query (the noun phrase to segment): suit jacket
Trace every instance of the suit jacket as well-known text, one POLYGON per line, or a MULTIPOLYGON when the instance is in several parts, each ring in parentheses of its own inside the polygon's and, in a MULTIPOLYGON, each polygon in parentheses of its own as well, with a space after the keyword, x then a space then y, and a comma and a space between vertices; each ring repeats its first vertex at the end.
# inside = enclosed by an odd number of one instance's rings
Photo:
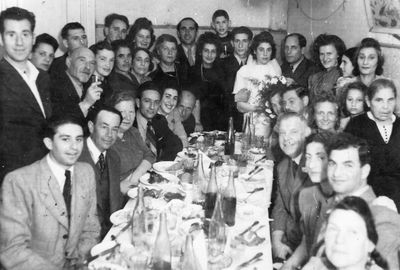
MULTIPOLYGON (((122 208, 123 204, 123 196, 120 190, 120 159, 118 154, 112 149, 108 149, 105 158, 107 165, 108 172, 109 178, 109 197, 110 199, 109 204, 110 214, 122 208)), ((96 185, 96 194, 99 201, 101 197, 100 189, 98 188, 100 180, 100 172, 98 168, 94 162, 87 146, 87 141, 85 141, 84 145, 79 161, 85 162, 89 164, 93 169, 95 173, 96 185)), ((109 216, 102 216, 103 210, 100 203, 98 201, 97 205, 98 213, 100 221, 100 224, 106 224, 109 220, 109 216)), ((101 235, 103 236, 110 229, 103 226, 101 235)))
MULTIPOLYGON (((155 114, 157 115, 152 119, 152 122, 156 138, 157 138, 156 146, 157 150, 157 161, 167 161, 174 160, 178 152, 180 152, 183 148, 182 142, 178 136, 174 134, 168 126, 168 123, 165 117, 159 114, 155 114)), ((136 118, 133 126, 138 127, 136 118)))
POLYGON ((58 75, 52 78, 51 87, 51 99, 53 106, 53 112, 56 116, 56 114, 69 114, 81 119, 85 119, 84 115, 80 108, 79 104, 81 100, 70 78, 65 71, 58 73, 58 75))
POLYGON ((298 84, 304 87, 308 88, 308 78, 313 74, 318 72, 319 68, 310 60, 306 58, 305 57, 297 67, 293 73, 289 63, 286 62, 286 61, 282 64, 281 68, 283 76, 292 78, 298 84))
POLYGON ((63 74, 67 69, 66 62, 66 58, 68 57, 68 53, 65 53, 65 54, 59 57, 55 58, 51 65, 49 69, 49 73, 52 79, 58 77, 58 76, 63 74))
POLYGON ((6 173, 26 165, 30 164, 44 156, 48 152, 42 141, 41 130, 46 123, 46 118, 51 116, 51 108, 49 87, 50 83, 48 74, 39 70, 39 74, 36 81, 36 85, 42 101, 46 117, 43 114, 38 103, 29 87, 14 67, 9 64, 7 60, 3 59, 0 62, 0 185, 6 173))
POLYGON ((300 217, 298 201, 298 197, 301 190, 302 189, 312 184, 306 173, 302 171, 302 167, 304 167, 305 162, 305 158, 303 154, 294 176, 293 173, 294 169, 292 168, 293 164, 292 160, 287 156, 278 164, 277 171, 278 180, 277 185, 277 193, 274 206, 272 212, 272 217, 274 220, 271 225, 271 232, 278 230, 283 231, 286 238, 285 241, 293 250, 300 244, 302 236, 300 228, 300 217))
MULTIPOLYGON (((187 57, 183 48, 182 44, 179 44, 177 48, 177 54, 176 61, 182 65, 187 69, 191 68, 190 67, 189 61, 187 57)), ((195 60, 196 62, 197 58, 197 56, 195 60)))
POLYGON ((98 242, 100 228, 96 210, 96 201, 94 173, 90 166, 79 162, 75 164, 72 179, 72 186, 71 217, 68 221, 66 205, 59 185, 47 162, 46 157, 30 165, 14 171, 6 176, 1 191, 2 201, 0 201, 0 260, 6 269, 28 269, 47 270, 61 269, 73 264, 88 255, 90 248, 98 242))
MULTIPOLYGON (((359 196, 365 200, 369 205, 375 224, 378 235, 378 242, 376 248, 379 253, 387 260, 390 270, 395 270, 399 269, 399 263, 398 252, 400 249, 400 215, 387 207, 379 205, 375 205, 374 202, 376 195, 370 186, 366 191, 359 196)), ((321 215, 322 219, 316 224, 316 229, 319 233, 318 241, 322 241, 325 231, 325 227, 328 216, 328 210, 332 209, 336 203, 334 196, 328 199, 328 203, 321 208, 321 215)))

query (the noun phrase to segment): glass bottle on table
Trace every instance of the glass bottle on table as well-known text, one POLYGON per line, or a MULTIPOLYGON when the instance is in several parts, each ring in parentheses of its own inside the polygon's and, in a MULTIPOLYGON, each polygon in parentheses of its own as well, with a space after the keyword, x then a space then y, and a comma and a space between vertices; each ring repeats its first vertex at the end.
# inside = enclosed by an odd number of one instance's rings
POLYGON ((134 246, 142 245, 144 240, 145 235, 147 232, 147 226, 146 222, 147 218, 146 210, 144 202, 144 193, 143 189, 139 184, 137 199, 135 207, 132 214, 132 242, 134 246))
POLYGON ((195 255, 193 244, 193 235, 189 233, 186 237, 185 248, 181 263, 181 270, 201 270, 201 267, 195 255))
POLYGON ((233 116, 229 117, 229 122, 228 131, 225 143, 225 152, 224 150, 225 155, 229 155, 231 156, 234 154, 235 150, 235 134, 233 120, 233 116))
POLYGON ((198 154, 197 166, 193 176, 193 182, 192 180, 193 186, 193 197, 192 199, 194 203, 204 202, 204 194, 206 191, 207 183, 207 179, 203 162, 203 155, 200 151, 198 154))
POLYGON ((213 214, 210 222, 208 234, 208 259, 209 263, 213 264, 218 263, 224 251, 227 239, 225 223, 222 208, 221 195, 222 194, 218 193, 213 214))
POLYGON ((229 177, 228 184, 222 195, 223 197, 222 202, 222 206, 225 223, 229 226, 234 226, 235 222, 236 206, 237 203, 235 186, 233 172, 231 169, 229 172, 229 177))
POLYGON ((252 136, 251 122, 251 118, 250 114, 245 114, 245 122, 243 130, 243 136, 242 147, 242 151, 245 152, 249 149, 251 148, 252 136))
POLYGON ((154 245, 152 260, 152 270, 171 270, 171 249, 168 232, 167 227, 167 218, 165 212, 160 212, 160 222, 159 229, 154 245))
POLYGON ((218 189, 216 177, 216 166, 212 162, 211 166, 210 179, 208 183, 206 195, 205 193, 205 216, 206 218, 210 218, 212 217, 215 205, 218 189))

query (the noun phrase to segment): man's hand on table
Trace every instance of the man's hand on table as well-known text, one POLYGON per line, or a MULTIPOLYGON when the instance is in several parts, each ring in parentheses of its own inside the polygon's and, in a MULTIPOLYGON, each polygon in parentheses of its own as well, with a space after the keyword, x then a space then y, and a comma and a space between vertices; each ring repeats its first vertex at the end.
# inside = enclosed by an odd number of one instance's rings
POLYGON ((128 191, 132 188, 137 186, 139 182, 139 177, 137 177, 134 173, 130 174, 130 175, 120 182, 120 189, 122 194, 127 194, 128 191))
POLYGON ((272 248, 273 256, 276 257, 284 259, 290 256, 293 252, 290 247, 283 243, 281 241, 277 242, 274 241, 272 244, 272 248))

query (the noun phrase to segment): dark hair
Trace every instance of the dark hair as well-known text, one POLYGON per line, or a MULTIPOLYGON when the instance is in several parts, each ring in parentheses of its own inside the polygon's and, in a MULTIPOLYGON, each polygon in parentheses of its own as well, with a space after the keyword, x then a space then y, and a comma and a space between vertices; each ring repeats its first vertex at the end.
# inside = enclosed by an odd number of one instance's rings
POLYGON ((115 20, 119 20, 125 23, 127 28, 129 28, 129 21, 127 17, 123 15, 114 13, 113 13, 106 16, 104 22, 104 27, 110 27, 111 25, 115 20))
POLYGON ((367 141, 363 139, 357 137, 351 134, 347 133, 339 133, 334 136, 334 137, 330 146, 328 153, 329 156, 333 150, 345 150, 350 148, 354 148, 358 150, 358 153, 361 166, 363 166, 366 164, 370 164, 371 160, 369 148, 367 141))
POLYGON ((101 41, 99 42, 94 44, 89 47, 90 50, 96 55, 97 55, 99 51, 104 50, 108 50, 114 52, 113 47, 112 48, 111 44, 106 41, 101 41))
POLYGON ((109 102, 110 106, 114 107, 119 103, 125 101, 132 101, 135 105, 135 100, 131 92, 132 91, 127 91, 122 91, 114 94, 109 102))
POLYGON ((335 48, 337 52, 338 56, 338 67, 341 63, 341 58, 346 49, 346 47, 344 41, 339 37, 335 35, 327 34, 321 34, 316 38, 314 42, 313 47, 315 62, 319 64, 322 68, 323 66, 319 57, 319 51, 322 46, 333 45, 335 48))
POLYGON ((148 53, 148 55, 150 59, 150 63, 152 59, 152 54, 149 50, 145 48, 135 47, 132 51, 132 58, 134 58, 139 51, 144 51, 147 55, 148 53))
POLYGON ((158 51, 163 43, 166 42, 170 42, 174 43, 178 48, 178 43, 177 39, 173 36, 169 34, 163 34, 159 36, 156 41, 155 44, 153 52, 159 59, 160 55, 159 56, 158 51))
POLYGON ((298 41, 300 48, 302 48, 306 47, 307 43, 307 40, 306 39, 302 34, 298 33, 292 33, 285 36, 283 43, 285 44, 287 39, 290 37, 295 37, 299 40, 298 41))
POLYGON ((253 37, 253 33, 252 32, 248 27, 244 26, 239 26, 241 27, 236 27, 232 29, 231 34, 232 40, 234 40, 236 35, 239 34, 246 34, 248 37, 249 41, 252 41, 253 37))
POLYGON ((31 12, 25 9, 17 7, 11 7, 4 10, 0 13, 0 33, 4 35, 5 28, 4 24, 6 19, 11 20, 15 20, 20 21, 25 20, 25 19, 29 21, 31 28, 31 32, 34 32, 36 22, 34 13, 31 12))
POLYGON ((55 114, 48 119, 45 126, 42 131, 42 137, 44 138, 48 138, 53 139, 55 134, 57 133, 57 129, 61 126, 67 124, 74 124, 80 126, 82 129, 82 134, 83 136, 84 125, 83 120, 75 116, 68 114, 55 114))
POLYGON ((382 75, 383 73, 384 56, 383 56, 380 44, 378 41, 372 38, 364 38, 361 42, 361 43, 356 52, 355 57, 355 64, 354 75, 358 76, 360 73, 358 63, 358 58, 361 50, 365 48, 374 48, 376 51, 378 56, 378 60, 377 67, 375 71, 376 76, 377 75, 382 75))
MULTIPOLYGON (((362 218, 365 223, 367 234, 369 240, 376 245, 378 241, 378 234, 376 229, 375 224, 374 218, 370 209, 366 201, 360 197, 354 196, 347 196, 337 204, 334 207, 330 213, 328 219, 335 210, 341 210, 352 211, 358 214, 362 218)), ((388 265, 386 261, 375 248, 370 255, 377 265, 384 269, 388 269, 388 265)))
POLYGON ((384 78, 380 78, 372 82, 370 86, 367 89, 367 96, 369 100, 373 100, 372 99, 379 90, 383 88, 388 88, 392 89, 393 92, 395 97, 397 97, 397 90, 395 85, 392 80, 384 78))
POLYGON ((314 96, 313 102, 311 108, 311 116, 313 117, 312 122, 312 124, 311 124, 313 128, 319 129, 318 127, 315 119, 316 105, 320 103, 327 102, 331 103, 336 105, 336 118, 337 116, 336 122, 334 127, 336 131, 339 127, 340 122, 339 113, 339 105, 337 101, 336 97, 329 93, 321 93, 321 94, 314 96))
POLYGON ((352 47, 348 49, 343 53, 343 54, 340 60, 341 62, 343 57, 344 56, 348 57, 352 64, 354 69, 353 70, 353 76, 355 72, 355 71, 357 68, 357 61, 356 57, 357 47, 352 47))
POLYGON ((332 139, 335 134, 336 133, 329 131, 323 130, 319 132, 312 134, 306 138, 305 142, 305 146, 306 146, 311 143, 318 143, 322 144, 324 149, 327 154, 329 149, 331 142, 332 144, 332 139))
POLYGON ((186 20, 191 20, 194 24, 196 32, 197 31, 199 27, 198 23, 191 17, 186 17, 182 19, 181 19, 177 25, 177 31, 179 31, 181 26, 182 22, 186 20))
POLYGON ((367 87, 361 82, 357 81, 345 85, 341 97, 340 105, 342 114, 347 117, 351 115, 350 114, 347 109, 346 102, 349 91, 354 89, 358 90, 362 93, 364 97, 363 98, 364 110, 365 112, 368 108, 367 105, 365 101, 365 97, 367 92, 367 87))
POLYGON ((121 113, 113 107, 106 105, 100 105, 102 106, 98 106, 91 110, 89 112, 87 116, 88 121, 92 121, 95 125, 98 116, 101 111, 105 111, 116 114, 120 117, 120 123, 122 122, 123 118, 121 113))
POLYGON ((56 39, 50 35, 46 33, 44 33, 39 35, 38 35, 35 40, 35 42, 32 48, 32 52, 34 52, 41 43, 42 45, 42 43, 50 45, 54 50, 54 52, 56 52, 58 48, 59 45, 56 39))
POLYGON ((162 97, 165 92, 166 89, 172 89, 176 90, 178 94, 178 99, 181 93, 181 90, 179 85, 178 84, 175 80, 168 80, 161 84, 160 85, 161 93, 160 91, 161 97, 162 97))
POLYGON ((281 96, 282 98, 284 94, 290 91, 292 91, 294 90, 299 98, 302 98, 306 96, 308 97, 309 95, 308 89, 300 85, 293 84, 291 85, 286 87, 281 93, 281 96))
POLYGON ((212 16, 212 21, 213 21, 218 17, 223 17, 227 19, 228 20, 229 20, 229 16, 226 10, 220 9, 219 9, 215 11, 212 16))
POLYGON ((216 61, 218 61, 219 57, 218 57, 221 53, 222 49, 221 48, 221 44, 220 40, 216 34, 212 32, 207 31, 200 35, 200 36, 197 43, 196 50, 196 55, 197 59, 202 59, 201 57, 203 49, 206 44, 211 44, 215 46, 217 54, 216 61))
POLYGON ((141 99, 143 92, 147 90, 152 90, 156 91, 160 94, 160 98, 162 96, 160 88, 155 82, 151 81, 146 81, 139 86, 137 90, 137 98, 140 99, 141 99))
POLYGON ((151 36, 151 39, 148 50, 150 48, 151 48, 156 38, 154 34, 154 31, 152 22, 145 17, 141 17, 137 19, 136 19, 134 23, 130 29, 126 39, 128 42, 133 43, 137 34, 140 30, 144 29, 149 31, 151 36))
POLYGON ((69 34, 69 30, 82 29, 84 32, 85 30, 85 28, 78 22, 72 22, 68 23, 63 27, 61 31, 61 35, 62 39, 67 39, 69 34))
POLYGON ((130 51, 132 51, 131 46, 128 41, 124 40, 116 40, 111 42, 111 45, 115 54, 117 54, 117 51, 121 48, 129 48, 130 51))
POLYGON ((256 58, 256 53, 255 53, 257 49, 261 43, 266 43, 270 44, 271 48, 272 48, 272 52, 270 60, 274 59, 276 55, 276 46, 273 37, 271 33, 267 31, 263 31, 256 35, 255 35, 250 47, 251 52, 255 60, 256 58))

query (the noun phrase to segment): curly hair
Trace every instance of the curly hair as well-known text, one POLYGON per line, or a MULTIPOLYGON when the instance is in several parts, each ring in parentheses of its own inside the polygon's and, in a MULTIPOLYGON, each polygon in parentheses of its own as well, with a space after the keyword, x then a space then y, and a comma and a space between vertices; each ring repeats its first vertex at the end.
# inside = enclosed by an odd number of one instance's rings
POLYGON ((361 43, 356 52, 355 57, 356 61, 355 62, 354 75, 358 76, 360 73, 358 63, 358 58, 362 49, 367 48, 374 48, 378 56, 378 60, 377 67, 375 71, 376 76, 377 75, 382 75, 383 73, 384 56, 383 56, 380 44, 378 41, 372 38, 364 38, 361 42, 361 43))
MULTIPOLYGON (((197 43, 196 50, 196 57, 197 59, 201 59, 202 52, 206 44, 211 44, 215 46, 217 51, 217 55, 218 57, 221 53, 222 52, 221 43, 218 37, 215 33, 207 31, 200 35, 197 43)), ((219 57, 216 58, 216 59, 217 60, 219 57)))
POLYGON ((253 40, 250 47, 250 50, 255 60, 256 58, 256 51, 260 44, 263 43, 269 43, 272 49, 271 58, 270 60, 274 59, 276 56, 276 45, 274 41, 274 39, 271 33, 267 31, 263 31, 258 34, 254 36, 253 40))
POLYGON ((341 59, 346 49, 346 47, 344 41, 339 37, 335 35, 328 34, 324 33, 326 34, 320 34, 315 40, 313 44, 313 51, 315 62, 319 64, 319 66, 323 68, 323 66, 321 62, 319 57, 320 49, 323 46, 331 45, 334 46, 337 52, 338 56, 338 67, 341 63, 341 59))
POLYGON ((141 17, 137 19, 136 19, 132 26, 131 27, 128 34, 126 38, 127 42, 134 43, 136 36, 140 30, 144 29, 149 31, 151 36, 151 40, 148 48, 147 49, 151 48, 155 41, 156 37, 154 33, 153 25, 151 21, 145 17, 141 17))

